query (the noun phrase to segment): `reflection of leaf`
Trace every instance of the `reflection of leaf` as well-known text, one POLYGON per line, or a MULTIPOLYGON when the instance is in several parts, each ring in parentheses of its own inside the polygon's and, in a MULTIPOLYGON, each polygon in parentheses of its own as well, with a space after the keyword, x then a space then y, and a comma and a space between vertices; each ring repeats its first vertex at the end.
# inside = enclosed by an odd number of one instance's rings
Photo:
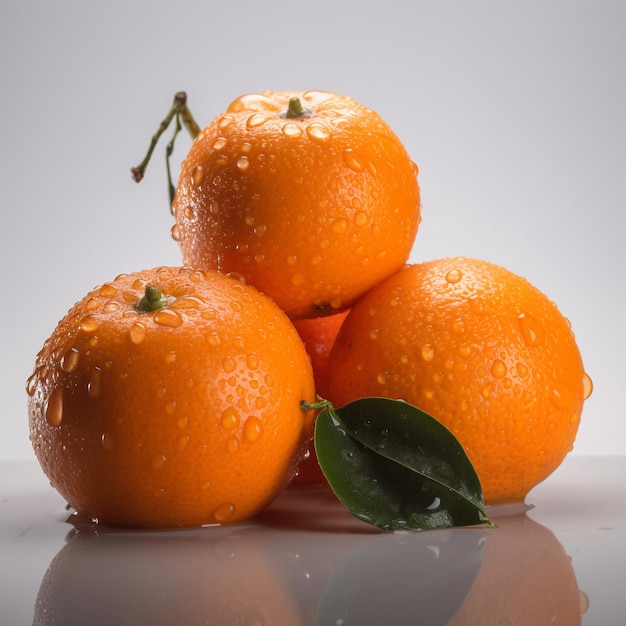
POLYGON ((447 428, 426 413, 403 401, 384 398, 361 398, 339 409, 328 406, 318 415, 315 432, 315 448, 320 466, 335 494, 356 517, 386 530, 420 530, 479 524, 489 521, 485 514, 481 487, 476 472, 459 442, 447 428))
POLYGON ((484 542, 491 531, 487 529, 448 529, 425 534, 421 533, 383 535, 349 555, 328 584, 319 602, 317 616, 317 625, 340 624, 347 626, 361 626, 365 624, 403 625, 410 624, 424 624, 430 626, 443 626, 455 615, 472 586, 481 566, 484 542))

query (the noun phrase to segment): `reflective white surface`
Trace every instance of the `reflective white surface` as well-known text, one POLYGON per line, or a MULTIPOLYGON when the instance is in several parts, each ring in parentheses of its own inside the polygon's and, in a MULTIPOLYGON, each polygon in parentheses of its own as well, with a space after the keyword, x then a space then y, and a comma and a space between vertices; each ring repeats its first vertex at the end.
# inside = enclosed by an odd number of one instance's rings
POLYGON ((170 531, 130 531, 97 526, 68 514, 60 497, 51 489, 36 462, 0 462, 0 614, 3 624, 123 625, 127 624, 310 625, 426 624, 434 625, 613 625, 623 623, 626 562, 626 457, 569 457, 557 472, 530 494, 527 501, 532 508, 512 507, 489 510, 498 528, 477 527, 406 534, 385 534, 352 518, 326 489, 288 490, 258 520, 233 526, 170 531))

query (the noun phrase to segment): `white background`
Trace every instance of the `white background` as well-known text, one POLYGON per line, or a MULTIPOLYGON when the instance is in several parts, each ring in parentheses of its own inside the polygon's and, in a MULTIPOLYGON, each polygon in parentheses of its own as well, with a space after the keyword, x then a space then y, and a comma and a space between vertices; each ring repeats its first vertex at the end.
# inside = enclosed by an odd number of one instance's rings
MULTIPOLYGON (((122 273, 162 264, 180 265, 179 250, 171 239, 162 144, 145 180, 138 186, 130 178, 129 167, 138 163, 177 90, 187 90, 193 116, 204 126, 241 93, 267 90, 325 89, 350 95, 379 112, 397 133, 420 168, 424 217, 411 259, 417 261, 452 255, 476 256, 494 261, 526 277, 551 297, 571 321, 595 390, 586 407, 573 454, 626 454, 625 385, 626 273, 624 192, 626 131, 625 114, 626 2, 615 0, 370 1, 260 2, 163 1, 3 0, 0 6, 0 170, 2 301, 0 308, 0 397, 2 401, 0 459, 30 459, 24 385, 40 346, 69 307, 94 286, 122 273)), ((181 134, 174 162, 181 162, 189 147, 189 138, 181 134)))

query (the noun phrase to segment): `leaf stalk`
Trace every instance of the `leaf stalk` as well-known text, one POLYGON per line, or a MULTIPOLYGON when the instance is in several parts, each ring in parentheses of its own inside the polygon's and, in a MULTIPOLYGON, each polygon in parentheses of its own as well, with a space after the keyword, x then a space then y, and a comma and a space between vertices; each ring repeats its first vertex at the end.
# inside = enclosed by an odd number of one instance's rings
POLYGON ((131 173, 134 180, 138 183, 142 180, 157 144, 161 136, 169 126, 174 118, 175 120, 175 128, 173 136, 166 148, 166 164, 168 180, 168 188, 171 212, 175 188, 172 181, 170 162, 170 158, 173 152, 175 140, 182 128, 186 128, 193 140, 197 137, 201 130, 192 115, 187 105, 187 95, 185 91, 180 91, 175 94, 173 103, 164 119, 161 122, 157 130, 153 136, 144 159, 136 166, 131 168, 131 173))

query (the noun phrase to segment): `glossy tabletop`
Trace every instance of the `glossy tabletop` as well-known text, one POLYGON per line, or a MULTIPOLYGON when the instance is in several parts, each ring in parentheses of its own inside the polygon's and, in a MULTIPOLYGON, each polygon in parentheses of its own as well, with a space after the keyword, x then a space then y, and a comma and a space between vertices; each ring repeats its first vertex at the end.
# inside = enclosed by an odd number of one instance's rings
POLYGON ((132 531, 99 526, 70 514, 35 462, 0 462, 0 623, 13 626, 25 624, 101 625, 189 625, 202 624, 260 626, 415 624, 435 625, 585 625, 610 626, 624 624, 626 597, 626 457, 569 457, 558 471, 531 492, 525 506, 496 507, 487 511, 498 527, 477 527, 399 534, 384 533, 351 517, 328 490, 320 488, 286 490, 259 519, 233 526, 164 531, 132 531))

